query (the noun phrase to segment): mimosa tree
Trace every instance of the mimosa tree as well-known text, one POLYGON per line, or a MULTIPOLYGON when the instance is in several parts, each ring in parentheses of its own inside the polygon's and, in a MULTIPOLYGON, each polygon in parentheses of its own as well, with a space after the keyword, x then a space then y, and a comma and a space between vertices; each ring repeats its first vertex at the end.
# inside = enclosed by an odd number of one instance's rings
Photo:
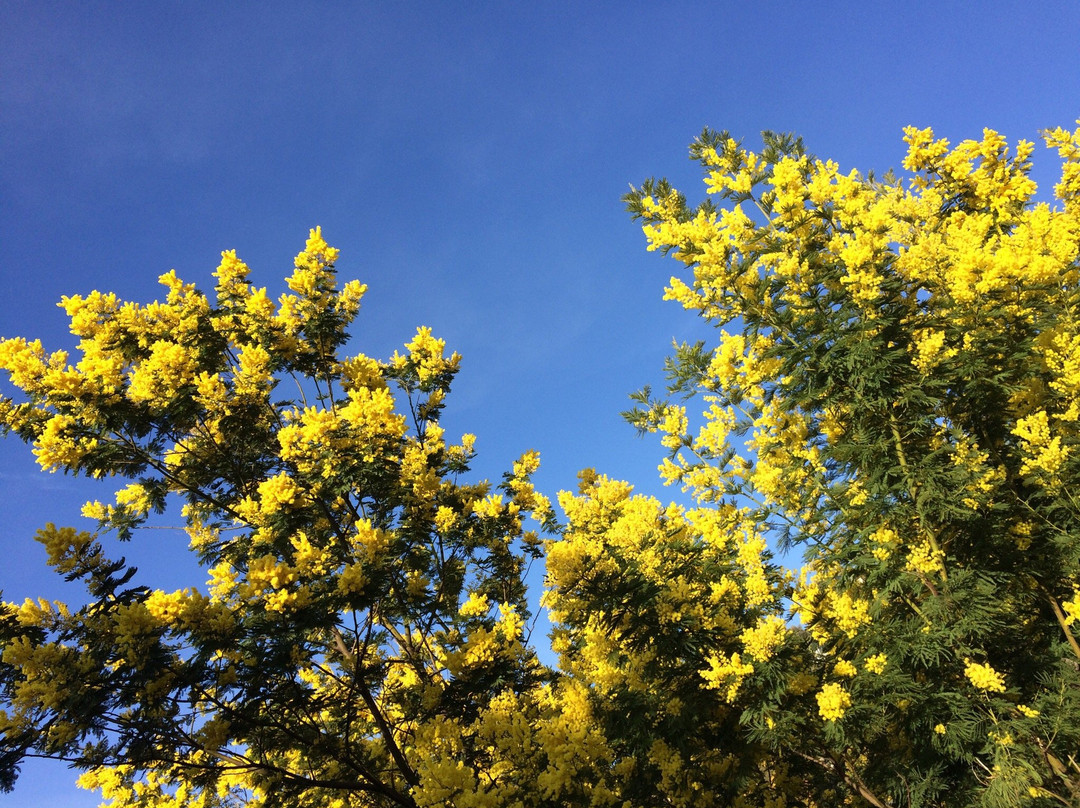
POLYGON ((1080 130, 1045 133, 1065 161, 1056 203, 1035 202, 1028 142, 1011 150, 996 132, 955 146, 911 127, 903 178, 847 172, 807 154, 799 139, 767 133, 756 154, 724 133, 705 132, 691 149, 705 170, 707 199, 694 207, 665 181, 649 181, 626 197, 650 244, 683 264, 666 295, 718 328, 715 340, 680 346, 668 364, 669 395, 638 394, 629 420, 666 447, 660 475, 693 497, 685 507, 634 494, 631 484, 587 470, 560 499, 565 525, 530 481, 539 457, 527 451, 496 487, 466 480, 474 437, 448 442, 439 421, 459 359, 424 327, 389 360, 341 354, 364 287, 335 282, 336 251, 314 230, 280 299, 272 302, 233 253, 223 253, 214 300, 168 273, 166 302, 140 306, 101 293, 63 299, 80 347, 75 360, 19 338, 0 341, 0 363, 21 393, 2 402, 0 422, 32 446, 42 467, 126 483, 107 501, 86 504, 97 532, 49 526, 38 534, 58 572, 87 586, 85 607, 32 599, 0 611, 0 776, 8 787, 25 755, 63 758, 87 771, 81 781, 121 806, 743 806, 747 808, 1074 805, 1080 800, 1080 323, 1080 130), (151 513, 177 508, 210 581, 172 593, 153 589, 105 549, 110 536, 135 539, 151 513), (543 558, 556 668, 542 664, 527 640, 526 566, 543 558))
MULTIPOLYGON (((699 401, 704 413, 692 421, 684 402, 641 394, 630 419, 642 430, 660 432, 671 455, 660 468, 665 480, 692 493, 697 507, 669 515, 653 541, 668 563, 687 555, 680 537, 693 536, 685 575, 666 573, 650 591, 650 610, 626 602, 626 579, 647 576, 656 566, 616 551, 628 542, 619 519, 581 521, 571 508, 569 538, 586 542, 597 558, 573 617, 618 614, 617 627, 594 641, 618 652, 619 685, 604 707, 617 712, 624 692, 647 692, 665 746, 653 755, 672 791, 689 803, 727 760, 745 764, 744 744, 768 751, 758 770, 780 793, 775 804, 963 805, 1074 804, 1080 799, 1080 649, 1073 626, 1080 613, 1080 265, 1080 132, 1052 131, 1044 137, 1066 159, 1055 206, 1033 202, 1029 143, 1021 141, 1011 155, 1004 139, 992 131, 952 149, 929 130, 907 129, 906 180, 841 172, 836 164, 811 158, 797 139, 765 133, 762 152, 750 152, 725 133, 705 132, 691 148, 706 173, 707 201, 693 208, 664 181, 650 181, 627 197, 631 212, 644 221, 650 249, 672 254, 689 274, 671 279, 666 295, 718 328, 716 341, 681 346, 668 366, 672 395, 699 401), (671 705, 639 668, 668 671, 674 647, 654 661, 649 636, 679 641, 715 702, 671 705), (798 576, 778 574, 763 551, 768 539, 807 558, 798 576), (735 545, 741 574, 710 581, 708 557, 735 545), (743 627, 749 609, 761 613, 755 626, 743 627)), ((597 674, 593 641, 569 648, 572 662, 597 674)))
POLYGON ((497 487, 459 481, 474 453, 472 434, 450 443, 438 421, 460 360, 424 327, 388 361, 340 353, 365 288, 355 280, 337 288, 334 267, 338 254, 315 229, 296 260, 286 293, 276 302, 249 282, 249 269, 231 252, 223 253, 213 301, 171 272, 161 278, 168 297, 143 307, 100 292, 63 299, 80 352, 76 359, 18 338, 0 342, 0 363, 26 398, 1 402, 4 427, 31 444, 42 468, 128 482, 109 502, 89 502, 84 509, 98 533, 49 526, 38 534, 59 574, 85 583, 90 603, 77 610, 45 600, 3 605, 0 689, 4 784, 10 786, 19 759, 28 753, 69 760, 88 770, 81 781, 122 805, 434 805, 461 787, 482 793, 502 784, 485 744, 465 730, 531 693, 548 675, 522 641, 529 614, 522 574, 541 549, 539 536, 522 528, 528 515, 551 527, 551 507, 529 482, 539 457, 527 452, 497 487), (125 561, 106 556, 101 536, 132 537, 153 512, 180 509, 191 545, 209 571, 208 587, 166 592, 145 587, 125 561), (482 784, 471 766, 489 773, 482 784))

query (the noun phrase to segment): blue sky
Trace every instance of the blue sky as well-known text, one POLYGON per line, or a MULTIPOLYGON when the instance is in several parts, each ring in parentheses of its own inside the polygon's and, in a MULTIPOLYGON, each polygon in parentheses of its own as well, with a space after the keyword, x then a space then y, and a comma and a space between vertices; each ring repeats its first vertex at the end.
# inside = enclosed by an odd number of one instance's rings
MULTIPOLYGON (((666 498, 655 474, 661 447, 638 439, 618 416, 632 390, 658 381, 671 341, 709 336, 690 316, 660 297, 675 263, 645 252, 643 237, 618 200, 630 183, 666 174, 693 199, 701 196, 700 172, 686 158, 688 143, 706 125, 753 141, 762 129, 798 132, 815 154, 860 169, 900 167, 904 125, 930 126, 955 142, 992 127, 1014 141, 1080 118, 1080 4, 1073 2, 614 3, 58 3, 5 1, 0 17, 0 336, 40 337, 50 349, 70 347, 59 296, 101 289, 143 302, 162 296, 155 278, 170 269, 207 289, 222 249, 237 249, 259 284, 278 290, 311 226, 342 250, 339 273, 371 287, 355 329, 354 349, 385 357, 425 324, 465 358, 447 413, 448 431, 478 434, 478 476, 496 476, 527 448, 540 449, 544 464, 537 483, 548 494, 574 486, 576 470, 589 465, 666 498)), ((79 525, 79 505, 112 492, 81 480, 39 473, 27 448, 12 439, 0 442, 0 587, 9 601, 33 595, 79 599, 44 567, 44 550, 30 538, 46 521, 79 525)), ((166 588, 203 582, 184 556, 182 533, 147 530, 122 550, 139 563, 143 582, 166 588)), ((74 790, 63 766, 34 765, 0 806, 94 806, 96 796, 74 790)), ((1047 197, 1057 172, 1057 157, 1038 149, 1035 176, 1047 197)))

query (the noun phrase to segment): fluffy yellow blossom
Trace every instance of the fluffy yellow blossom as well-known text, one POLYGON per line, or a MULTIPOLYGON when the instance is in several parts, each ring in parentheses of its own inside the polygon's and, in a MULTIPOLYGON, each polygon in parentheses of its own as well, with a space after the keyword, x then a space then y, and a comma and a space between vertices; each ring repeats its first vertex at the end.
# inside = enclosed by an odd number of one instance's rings
POLYGON ((765 661, 771 657, 775 649, 783 642, 786 632, 786 623, 779 617, 771 616, 761 620, 754 628, 744 630, 740 636, 747 656, 758 661, 765 661))
POLYGON ((869 611, 870 602, 849 593, 845 592, 828 599, 824 611, 825 615, 836 621, 837 627, 849 637, 854 637, 860 627, 870 622, 869 611))
POLYGON ((826 683, 816 697, 820 716, 826 721, 836 721, 843 717, 848 707, 850 707, 852 702, 850 694, 840 685, 833 683, 826 683))
POLYGON ((924 574, 937 573, 943 569, 944 554, 940 549, 935 549, 929 541, 922 541, 912 546, 909 551, 906 565, 908 569, 924 574))
POLYGON ((833 670, 835 675, 845 677, 854 677, 857 673, 857 667, 848 660, 840 659, 834 664, 833 670))
POLYGON ((252 561, 249 566, 247 576, 247 587, 254 593, 260 593, 269 589, 278 589, 286 586, 296 578, 296 572, 291 566, 281 563, 271 554, 266 554, 252 561))
POLYGON ((234 390, 237 396, 255 396, 266 392, 275 384, 270 368, 272 358, 266 349, 258 345, 247 345, 240 351, 238 365, 234 373, 234 390))
POLYGON ((217 283, 218 299, 222 302, 231 297, 244 294, 247 289, 247 280, 250 271, 247 265, 239 259, 235 250, 221 252, 221 261, 214 273, 217 283))
POLYGON ((863 663, 866 671, 870 673, 879 674, 883 673, 887 664, 887 655, 883 653, 879 653, 866 658, 863 663))
POLYGON ((1023 451, 1025 455, 1021 473, 1042 473, 1053 479, 1068 457, 1071 450, 1062 445, 1061 436, 1051 436, 1048 414, 1044 411, 1039 411, 1017 420, 1013 433, 1021 439, 1023 451))
POLYGON ((336 308, 348 316, 354 316, 359 310, 361 301, 367 290, 368 286, 354 279, 349 281, 344 284, 339 294, 336 304, 336 308))
POLYGON ((869 494, 860 481, 855 480, 848 486, 847 493, 850 504, 855 507, 865 504, 869 499, 869 494))
POLYGON ((439 506, 436 512, 434 520, 437 529, 442 533, 449 531, 458 522, 458 515, 452 508, 445 506, 439 506))
POLYGON ((672 405, 666 408, 662 422, 658 425, 658 429, 663 433, 662 444, 669 449, 678 449, 683 443, 688 426, 688 421, 685 407, 672 405))
POLYGON ((462 605, 458 613, 465 617, 478 617, 485 616, 490 611, 490 604, 487 596, 473 591, 462 605))
POLYGON ((1062 606, 1066 616, 1065 621, 1066 625, 1071 625, 1078 620, 1080 620, 1080 588, 1076 588, 1073 593, 1073 598, 1063 603, 1062 606))
POLYGON ((988 665, 965 660, 965 675, 976 688, 989 692, 1004 692, 1006 688, 1003 676, 988 665))
POLYGON ((293 564, 303 576, 319 577, 324 576, 333 565, 331 553, 325 547, 320 547, 313 543, 310 536, 304 531, 299 531, 289 539, 294 551, 293 564))
POLYGON ((494 494, 477 501, 473 506, 473 509, 476 514, 482 517, 489 518, 497 518, 503 510, 503 500, 502 495, 494 494))
POLYGON ((375 563, 382 557, 389 547, 391 537, 386 531, 374 527, 370 519, 365 518, 357 521, 355 525, 355 533, 352 538, 352 544, 363 556, 368 563, 375 563))
POLYGON ((225 600, 230 596, 240 577, 238 573, 230 562, 223 560, 209 569, 210 577, 206 583, 212 596, 219 600, 225 600))
POLYGON ((54 621, 57 617, 64 618, 69 617, 70 613, 66 605, 58 601, 49 601, 42 598, 34 600, 27 597, 16 612, 16 619, 21 625, 28 626, 45 627, 54 621))
POLYGON ((916 352, 912 362, 923 373, 930 373, 938 363, 956 355, 957 350, 953 348, 945 349, 944 345, 946 336, 944 331, 927 329, 917 334, 914 343, 916 352))
POLYGON ((540 453, 534 450, 529 450, 522 455, 513 465, 513 473, 515 477, 525 477, 535 473, 540 468, 540 453))
POLYGON ((302 492, 291 477, 285 473, 281 473, 260 483, 258 488, 260 507, 264 514, 271 515, 281 510, 295 506, 302 501, 302 492))
POLYGON ((163 409, 171 403, 182 387, 194 381, 197 360, 192 349, 168 340, 157 340, 151 347, 149 356, 131 370, 127 396, 134 403, 145 403, 156 409, 163 409))
POLYGON ((205 597, 192 589, 186 589, 167 593, 157 589, 149 595, 144 604, 151 615, 163 625, 175 625, 204 613, 207 605, 205 597))
POLYGON ((460 356, 455 353, 448 357, 444 357, 445 341, 432 336, 431 328, 426 327, 419 327, 415 337, 404 346, 409 352, 409 358, 415 363, 420 383, 423 386, 432 382, 442 374, 456 371, 460 363, 460 356))
POLYGON ((346 596, 360 594, 363 590, 367 582, 367 577, 362 563, 354 563, 346 566, 342 571, 337 580, 336 586, 337 590, 346 596))
POLYGON ((56 414, 48 420, 44 429, 35 441, 34 451, 38 464, 47 471, 53 471, 62 467, 77 468, 84 457, 99 446, 99 439, 82 434, 78 419, 64 414, 56 414))
POLYGON ((342 362, 343 384, 346 390, 353 388, 364 387, 375 389, 381 389, 387 385, 383 375, 384 367, 382 363, 375 359, 360 354, 342 362))
POLYGON ((726 702, 733 702, 737 696, 745 677, 755 671, 753 665, 742 661, 740 654, 736 653, 729 656, 720 653, 709 656, 709 669, 700 673, 706 682, 706 687, 723 691, 726 702))

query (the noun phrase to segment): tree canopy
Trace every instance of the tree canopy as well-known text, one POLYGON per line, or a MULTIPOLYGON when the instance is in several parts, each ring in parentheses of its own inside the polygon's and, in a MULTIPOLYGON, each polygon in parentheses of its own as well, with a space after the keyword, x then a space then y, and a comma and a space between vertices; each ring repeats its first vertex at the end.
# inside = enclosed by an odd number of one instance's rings
POLYGON ((1044 133, 1065 162, 1055 204, 1034 201, 1030 142, 1011 149, 997 132, 951 147, 928 130, 908 129, 904 177, 847 172, 807 153, 800 139, 765 132, 760 152, 707 129, 690 149, 705 171, 707 200, 694 206, 664 180, 649 180, 625 198, 653 249, 682 262, 665 295, 717 328, 714 340, 676 346, 665 395, 642 390, 627 417, 641 432, 658 434, 667 453, 659 473, 689 495, 684 506, 634 494, 632 484, 586 469, 575 491, 558 494, 561 519, 531 481, 540 457, 527 450, 497 484, 469 480, 474 436, 452 442, 439 424, 460 359, 425 327, 387 360, 343 353, 365 287, 336 281, 337 252, 313 229, 281 299, 272 301, 233 252, 222 253, 213 300, 169 272, 165 301, 140 306, 103 293, 63 298, 79 356, 19 338, 0 340, 0 361, 17 393, 0 401, 3 428, 30 444, 42 468, 126 482, 109 500, 85 505, 94 530, 48 525, 37 534, 57 572, 87 588, 83 607, 40 599, 0 606, 0 785, 10 788, 26 755, 66 759, 84 771, 79 783, 121 806, 737 806, 1052 806, 1080 801, 1080 527, 1080 130, 1044 133), (146 588, 109 548, 167 509, 178 510, 209 582, 174 592, 146 588), (547 565, 540 605, 552 618, 551 665, 530 640, 530 564, 547 565))

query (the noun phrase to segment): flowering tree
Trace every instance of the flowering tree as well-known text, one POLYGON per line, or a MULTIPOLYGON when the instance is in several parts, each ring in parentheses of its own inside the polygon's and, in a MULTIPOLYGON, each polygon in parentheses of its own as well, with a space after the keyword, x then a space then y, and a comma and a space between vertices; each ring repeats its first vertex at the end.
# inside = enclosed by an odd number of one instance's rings
POLYGON ((62 301, 79 342, 79 359, 18 338, 0 342, 0 363, 25 399, 1 401, 0 423, 31 444, 42 468, 130 481, 110 502, 88 502, 83 514, 98 523, 98 534, 48 526, 39 535, 57 572, 85 583, 90 602, 79 610, 44 600, 4 605, 0 612, 2 784, 11 787, 18 761, 28 753, 66 759, 87 770, 80 784, 101 790, 115 805, 431 805, 465 789, 477 797, 502 786, 505 775, 489 764, 499 715, 533 708, 547 674, 524 643, 526 566, 540 553, 540 540, 521 525, 528 514, 551 527, 551 507, 528 481, 539 459, 527 452, 496 489, 457 481, 473 456, 473 436, 450 444, 438 422, 459 361, 425 328, 388 361, 338 355, 365 288, 354 280, 337 289, 333 267, 338 254, 315 229, 296 261, 288 292, 276 303, 248 282, 248 268, 230 251, 216 271, 216 302, 169 273, 166 300, 142 307, 99 292, 62 301), (106 556, 100 533, 129 538, 152 513, 179 506, 192 547, 209 570, 208 588, 165 592, 136 585, 135 570, 106 556))
POLYGON ((38 534, 60 574, 85 582, 90 602, 78 610, 42 599, 0 608, 0 785, 10 786, 23 756, 66 758, 86 770, 81 782, 122 806, 742 806, 749 807, 1077 805, 1080 790, 1080 502, 1080 130, 1045 135, 1065 160, 1057 207, 1032 202, 1028 142, 1010 152, 996 132, 951 148, 928 130, 906 130, 908 180, 848 173, 808 155, 798 139, 766 133, 760 154, 707 130, 691 150, 705 168, 709 200, 694 208, 664 181, 650 181, 626 198, 654 249, 674 255, 692 277, 672 278, 666 295, 721 329, 715 342, 680 346, 669 364, 670 397, 641 392, 628 418, 668 449, 660 474, 693 496, 688 508, 633 494, 631 485, 586 470, 575 493, 562 492, 563 526, 529 480, 539 458, 526 452, 497 488, 460 481, 473 455, 471 435, 449 444, 438 422, 459 360, 424 328, 388 361, 339 355, 364 287, 335 284, 336 252, 314 230, 278 303, 248 282, 248 268, 225 252, 213 301, 169 273, 167 301, 140 307, 103 294, 64 299, 81 354, 77 361, 17 338, 0 342, 0 359, 23 398, 2 400, 0 423, 32 445, 42 467, 128 481, 109 501, 86 504, 97 534, 50 526, 38 534), (104 535, 130 538, 153 512, 177 506, 210 579, 205 591, 161 592, 139 585, 130 566, 106 557, 104 535), (541 664, 526 640, 525 566, 544 557, 557 669, 541 664), (803 569, 787 569, 769 548, 806 554, 803 569), (525 529, 529 515, 552 539, 525 529))
MULTIPOLYGON (((715 344, 683 345, 669 363, 670 393, 701 398, 705 413, 692 425, 684 404, 643 393, 630 417, 642 430, 660 432, 670 453, 661 475, 693 494, 697 508, 659 515, 629 538, 623 524, 639 502, 601 521, 583 504, 571 505, 568 541, 605 560, 573 586, 572 618, 612 622, 628 580, 654 580, 649 614, 623 614, 598 640, 566 643, 571 661, 599 681, 606 711, 617 711, 624 694, 646 689, 653 714, 651 758, 663 787, 687 802, 748 763, 740 743, 768 751, 749 763, 778 804, 961 805, 1076 804, 1080 797, 1080 648, 1072 626, 1080 614, 1080 510, 1075 491, 1080 472, 1080 130, 1044 135, 1066 160, 1055 207, 1032 203, 1031 143, 1021 142, 1011 156, 1003 138, 991 131, 951 149, 928 130, 907 129, 907 181, 848 173, 806 154, 800 140, 765 133, 763 151, 752 154, 727 135, 706 131, 691 149, 705 169, 709 200, 693 209, 665 182, 649 182, 626 198, 633 213, 644 221, 650 249, 673 254, 693 276, 672 279, 666 295, 721 329, 715 344), (641 668, 666 676, 677 664, 653 659, 648 633, 686 648, 682 656, 715 696, 712 706, 690 701, 678 688, 659 694, 641 668), (777 573, 763 549, 767 537, 806 553, 807 567, 797 575, 777 573), (647 535, 664 560, 657 565, 622 549, 647 535), (711 557, 737 546, 735 571, 712 572, 711 557), (795 623, 781 621, 788 603, 795 623)), ((621 497, 604 481, 591 496, 600 501, 621 497)), ((570 549, 555 547, 556 576, 570 549)))

